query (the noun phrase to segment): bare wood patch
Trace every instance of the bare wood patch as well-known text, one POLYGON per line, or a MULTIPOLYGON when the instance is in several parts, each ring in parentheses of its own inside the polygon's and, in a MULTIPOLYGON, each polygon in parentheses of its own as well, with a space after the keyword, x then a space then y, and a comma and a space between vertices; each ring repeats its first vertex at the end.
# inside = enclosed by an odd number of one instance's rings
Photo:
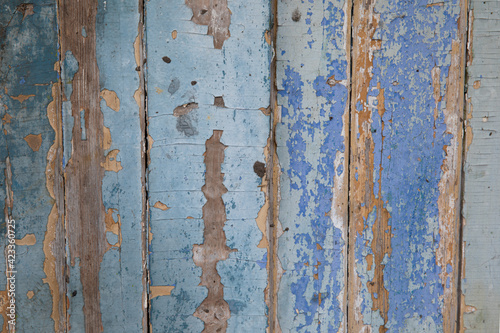
POLYGON ((60 0, 59 10, 60 26, 61 54, 65 55, 70 50, 78 62, 79 68, 73 79, 73 92, 70 97, 75 122, 72 135, 72 156, 66 169, 66 196, 67 232, 72 266, 75 266, 75 258, 80 258, 80 275, 84 304, 83 309, 86 332, 99 332, 103 330, 100 306, 99 281, 100 264, 108 245, 105 235, 105 210, 102 197, 102 182, 105 162, 104 151, 103 116, 100 106, 101 90, 96 55, 96 19, 98 4, 96 0, 86 0, 75 2, 60 0), (82 28, 85 28, 87 38, 82 37, 82 28), (83 110, 83 117, 80 117, 80 110, 83 110), (85 135, 82 140, 82 131, 85 135))
POLYGON ((37 151, 40 149, 42 142, 42 135, 40 134, 36 135, 32 134, 30 134, 23 138, 24 139, 32 150, 36 152, 37 151))
POLYGON ((165 211, 169 209, 170 209, 167 205, 159 201, 157 201, 154 205, 153 207, 161 210, 165 211))
POLYGON ((37 244, 36 243, 36 238, 34 234, 27 234, 21 239, 16 239, 15 244, 18 245, 25 245, 29 246, 37 244))
POLYGON ((173 112, 173 115, 177 117, 188 114, 190 112, 194 109, 197 109, 198 107, 198 103, 190 102, 192 103, 187 103, 176 107, 173 112))
POLYGON ((218 49, 222 49, 223 44, 230 36, 229 28, 231 21, 231 11, 229 10, 227 0, 186 0, 186 5, 192 9, 193 15, 191 19, 194 23, 201 25, 207 25, 208 29, 207 34, 213 36, 213 40, 214 48, 218 49))
POLYGON ((116 93, 116 92, 107 89, 103 89, 100 95, 104 100, 107 106, 111 108, 113 110, 117 112, 119 111, 120 107, 120 101, 116 93))
POLYGON ((230 317, 230 311, 228 303, 224 299, 224 293, 221 278, 217 271, 217 262, 228 259, 230 252, 237 251, 226 246, 226 236, 223 228, 226 221, 226 213, 222 195, 228 191, 223 184, 222 164, 224 160, 224 151, 226 147, 220 141, 222 130, 214 130, 211 138, 206 141, 205 163, 206 167, 205 185, 201 188, 208 202, 203 206, 204 234, 204 243, 200 245, 196 244, 193 247, 193 260, 196 265, 202 268, 202 273, 200 285, 205 286, 208 290, 207 297, 196 310, 194 315, 202 320, 205 324, 204 332, 226 332, 227 326, 227 321, 230 317))
POLYGON ((160 296, 170 296, 172 291, 175 287, 173 286, 150 286, 150 299, 153 299, 160 296))

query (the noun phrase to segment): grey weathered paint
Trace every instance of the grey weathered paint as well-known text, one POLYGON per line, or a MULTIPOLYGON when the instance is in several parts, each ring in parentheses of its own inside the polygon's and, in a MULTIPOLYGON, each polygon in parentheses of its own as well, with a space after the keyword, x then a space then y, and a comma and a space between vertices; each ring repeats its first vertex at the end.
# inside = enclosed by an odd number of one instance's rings
POLYGON ((500 166, 500 123, 498 106, 500 102, 500 41, 499 37, 500 23, 499 19, 500 5, 499 1, 480 1, 472 0, 469 17, 468 64, 467 72, 468 76, 467 87, 467 123, 464 172, 465 177, 463 210, 464 246, 462 293, 463 330, 469 332, 498 332, 500 319, 500 225, 497 220, 500 213, 499 199, 500 195, 500 179, 498 171, 500 166))

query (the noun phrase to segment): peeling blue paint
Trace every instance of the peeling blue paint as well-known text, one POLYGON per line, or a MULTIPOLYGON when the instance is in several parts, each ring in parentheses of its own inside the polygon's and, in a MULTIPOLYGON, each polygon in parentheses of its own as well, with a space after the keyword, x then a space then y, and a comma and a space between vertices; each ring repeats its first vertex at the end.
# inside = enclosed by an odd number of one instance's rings
MULTIPOLYGON (((391 241, 392 253, 385 264, 384 273, 384 284, 389 293, 389 307, 387 328, 391 331, 414 330, 429 322, 439 331, 443 331, 442 304, 443 287, 439 275, 441 269, 436 263, 436 252, 439 244, 438 211, 437 201, 439 196, 438 184, 441 177, 441 168, 445 155, 442 147, 451 143, 451 134, 447 134, 443 111, 445 107, 446 79, 449 67, 452 39, 458 39, 457 22, 460 9, 460 1, 445 2, 443 6, 426 7, 428 1, 408 2, 385 0, 376 2, 375 12, 380 14, 380 23, 374 37, 382 40, 381 50, 374 53, 373 68, 373 77, 370 83, 368 96, 374 98, 381 92, 377 87, 384 89, 385 109, 382 119, 377 111, 377 103, 368 101, 373 108, 371 129, 374 146, 373 194, 378 198, 380 180, 382 185, 381 192, 384 206, 390 213, 391 241), (440 83, 442 100, 438 105, 438 117, 434 123, 434 103, 431 71, 435 66, 441 69, 440 83), (417 317, 411 321, 411 327, 407 318, 417 317), (379 181, 380 170, 382 177, 379 181)), ((372 278, 366 270, 366 255, 371 254, 371 240, 367 233, 372 227, 370 217, 365 223, 365 233, 356 240, 357 269, 364 291, 363 303, 364 323, 375 328, 384 323, 369 321, 378 316, 371 312, 371 296, 364 288, 372 278)), ((358 102, 357 109, 362 107, 358 102)))
MULTIPOLYGON (((329 332, 338 330, 343 320, 343 306, 338 299, 344 287, 343 252, 345 243, 341 230, 334 226, 330 214, 332 207, 334 180, 336 173, 335 159, 338 152, 345 152, 342 117, 346 109, 348 90, 341 84, 331 86, 327 84, 328 77, 334 76, 339 80, 346 79, 348 67, 343 44, 339 47, 333 37, 344 39, 343 32, 344 15, 341 2, 310 2, 305 23, 287 21, 286 15, 296 8, 282 3, 278 9, 284 30, 289 24, 299 36, 281 36, 278 28, 278 52, 307 42, 309 46, 301 53, 288 56, 281 51, 282 73, 278 68, 279 103, 282 107, 282 121, 277 130, 278 154, 283 170, 281 185, 280 220, 284 228, 290 229, 279 239, 279 257, 285 271, 281 281, 278 297, 278 314, 283 331, 329 332), (302 31, 311 36, 318 45, 308 42, 305 37, 299 37, 302 31), (322 22, 321 27, 311 26, 311 22, 322 22)), ((341 174, 343 169, 336 167, 341 174)))

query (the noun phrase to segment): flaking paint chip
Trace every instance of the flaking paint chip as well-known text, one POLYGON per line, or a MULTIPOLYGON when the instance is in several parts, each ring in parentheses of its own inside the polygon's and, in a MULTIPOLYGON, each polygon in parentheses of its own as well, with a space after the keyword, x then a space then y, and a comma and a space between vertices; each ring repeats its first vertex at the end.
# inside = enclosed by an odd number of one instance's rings
POLYGON ((22 20, 24 20, 27 16, 35 14, 34 13, 34 4, 30 3, 24 3, 17 6, 16 10, 22 14, 23 16, 22 20))
POLYGON ((116 93, 116 92, 107 89, 103 89, 100 94, 101 98, 103 98, 107 106, 111 108, 113 110, 117 112, 119 111, 120 107, 120 101, 116 93))
POLYGON ((37 244, 36 243, 36 238, 34 234, 27 234, 21 239, 16 239, 15 242, 16 245, 25 245, 29 246, 37 244))
POLYGON ((105 162, 100 165, 107 171, 111 171, 118 172, 122 169, 121 162, 116 160, 117 154, 118 156, 119 150, 117 149, 113 149, 115 150, 110 151, 106 157, 105 162))
POLYGON ((3 124, 6 124, 11 123, 12 116, 10 116, 7 112, 2 119, 3 124))
POLYGON ((31 97, 32 97, 36 96, 33 94, 27 95, 23 95, 21 94, 17 96, 10 96, 11 98, 20 102, 20 103, 24 103, 23 102, 31 97))
POLYGON ((34 296, 34 292, 30 290, 31 291, 28 291, 26 295, 27 295, 28 299, 32 299, 34 296))
POLYGON ((36 135, 32 134, 30 134, 23 138, 24 139, 32 150, 36 152, 37 151, 40 149, 42 142, 42 135, 40 134, 36 135))
POLYGON ((159 296, 167 296, 171 295, 171 291, 176 287, 174 286, 150 286, 150 298, 153 299, 159 296))
POLYGON ((165 211, 171 208, 169 207, 163 203, 159 201, 157 201, 154 205, 153 207, 161 210, 165 211))

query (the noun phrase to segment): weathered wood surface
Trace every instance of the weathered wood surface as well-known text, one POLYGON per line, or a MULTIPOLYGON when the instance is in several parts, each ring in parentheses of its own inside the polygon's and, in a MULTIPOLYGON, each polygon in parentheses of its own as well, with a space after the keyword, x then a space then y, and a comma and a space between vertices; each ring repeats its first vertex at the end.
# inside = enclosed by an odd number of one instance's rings
MULTIPOLYGON (((52 288, 51 284, 64 283, 64 260, 53 260, 52 254, 59 255, 64 253, 64 233, 60 233, 57 239, 53 238, 54 232, 61 231, 62 223, 60 198, 53 190, 61 187, 60 176, 56 174, 60 167, 55 162, 60 159, 60 134, 53 130, 59 121, 56 111, 59 104, 57 29, 56 1, 33 1, 29 4, 24 4, 20 1, 9 1, 1 3, 0 16, 0 44, 1 106, 2 131, 0 135, 0 182, 1 186, 0 199, 4 208, 4 219, 1 226, 2 245, 6 243, 7 219, 14 219, 16 236, 15 291, 17 322, 16 328, 18 332, 53 331, 56 325, 64 324, 65 318, 58 317, 65 311, 64 295, 57 295, 65 287, 60 285, 52 288), (52 259, 49 269, 47 261, 52 259)), ((10 300, 7 292, 6 269, 10 270, 7 265, 7 246, 5 244, 4 258, 0 267, 0 287, 2 319, 2 332, 7 332, 6 308, 10 300)))
POLYGON ((462 290, 464 295, 462 299, 463 331, 472 332, 498 332, 500 319, 500 225, 497 220, 500 213, 499 199, 500 195, 500 181, 499 177, 500 161, 499 147, 500 143, 500 115, 498 106, 500 105, 500 23, 499 19, 500 9, 500 1, 478 1, 472 0, 469 18, 468 58, 467 71, 468 78, 467 87, 467 123, 464 174, 465 175, 463 213, 464 223, 464 249, 462 290))
POLYGON ((265 294, 267 279, 266 180, 264 176, 267 140, 270 128, 268 112, 270 87, 269 76, 270 46, 266 41, 266 31, 269 25, 269 6, 267 1, 204 1, 165 0, 146 2, 147 61, 149 160, 148 188, 150 211, 150 323, 152 332, 213 332, 217 330, 232 332, 264 332, 267 325, 265 294), (212 147, 222 144, 226 149, 212 147))
POLYGON ((283 274, 277 285, 278 320, 282 331, 327 332, 344 331, 346 326, 347 202, 348 181, 349 117, 350 21, 351 3, 341 1, 310 1, 302 3, 278 2, 277 73, 278 102, 281 107, 281 120, 276 131, 277 153, 281 168, 280 186, 279 221, 281 223, 277 259, 281 263, 283 274))
POLYGON ((63 90, 62 95, 63 105, 65 198, 68 257, 68 330, 76 332, 110 332, 141 331, 143 324, 143 317, 147 316, 144 302, 142 216, 144 195, 143 172, 143 133, 141 126, 143 121, 141 83, 142 58, 140 49, 142 32, 138 3, 109 0, 103 2, 91 0, 78 2, 63 0, 59 2, 59 12, 63 90))
POLYGON ((459 257, 460 176, 461 172, 464 63, 467 9, 464 1, 441 2, 376 0, 377 1, 354 1, 352 71, 350 190, 349 203, 349 293, 348 332, 358 332, 368 330, 399 332, 455 332, 457 328, 459 257))
MULTIPOLYGON (((24 2, 9 0, 0 5, 0 71, 1 75, 0 200, 5 207, 1 236, 6 237, 8 219, 16 219, 17 269, 16 280, 17 330, 21 332, 265 332, 498 332, 499 324, 498 202, 498 124, 495 107, 498 97, 498 2, 472 0, 469 13, 467 0, 402 2, 394 0, 327 1, 205 0, 93 1, 24 2)), ((0 265, 0 303, 3 332, 7 332, 6 264, 0 265)))
MULTIPOLYGON (((18 331, 122 332, 129 329, 140 331, 145 317, 142 250, 143 160, 141 120, 143 116, 140 111, 141 94, 133 96, 140 86, 134 47, 139 25, 139 10, 137 4, 125 6, 119 1, 69 3, 65 0, 58 3, 58 14, 55 2, 22 4, 12 1, 2 6, 2 134, 2 199, 5 203, 4 216, 17 220, 17 267, 16 294, 18 331), (58 50, 58 36, 62 46, 58 50), (61 67, 61 81, 58 75, 61 67)), ((2 308, 8 300, 2 291, 2 308)))

